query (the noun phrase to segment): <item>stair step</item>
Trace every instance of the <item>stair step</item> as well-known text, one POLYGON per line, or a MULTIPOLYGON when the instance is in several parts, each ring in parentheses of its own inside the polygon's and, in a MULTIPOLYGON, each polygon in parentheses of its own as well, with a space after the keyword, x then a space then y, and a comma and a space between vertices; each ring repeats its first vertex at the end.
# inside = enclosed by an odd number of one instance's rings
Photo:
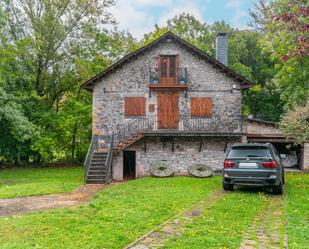
POLYGON ((88 173, 88 178, 87 176, 88 180, 90 178, 105 178, 106 176, 106 174, 105 173, 97 174, 92 174, 88 173))
POLYGON ((90 180, 103 180, 107 178, 104 176, 87 176, 87 179, 90 180))
POLYGON ((107 157, 103 156, 93 156, 92 159, 99 160, 106 160, 107 157))

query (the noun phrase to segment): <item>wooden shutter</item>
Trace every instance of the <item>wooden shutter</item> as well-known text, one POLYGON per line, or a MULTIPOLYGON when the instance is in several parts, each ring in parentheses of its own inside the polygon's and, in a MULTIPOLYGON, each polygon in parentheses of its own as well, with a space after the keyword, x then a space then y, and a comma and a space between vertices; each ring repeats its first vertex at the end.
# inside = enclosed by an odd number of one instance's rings
POLYGON ((212 102, 212 98, 208 97, 193 97, 189 99, 191 100, 190 101, 191 115, 194 117, 211 117, 212 115, 212 106, 213 106, 212 102))
POLYGON ((146 98, 144 97, 125 97, 124 104, 124 115, 127 116, 145 116, 146 114, 146 98))

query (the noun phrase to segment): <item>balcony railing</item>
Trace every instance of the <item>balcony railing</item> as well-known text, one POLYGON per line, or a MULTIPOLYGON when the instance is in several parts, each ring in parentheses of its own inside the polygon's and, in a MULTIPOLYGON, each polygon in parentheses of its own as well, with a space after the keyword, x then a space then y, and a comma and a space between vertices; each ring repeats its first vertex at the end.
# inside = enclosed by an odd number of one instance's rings
MULTIPOLYGON (((187 78, 187 68, 179 67, 177 70, 176 85, 185 85, 188 83, 187 78)), ((161 85, 160 78, 161 78, 160 75, 161 73, 158 68, 150 68, 150 85, 161 85)))
MULTIPOLYGON (((149 115, 141 117, 136 118, 130 121, 121 128, 124 132, 123 136, 126 137, 126 133, 129 138, 133 130, 135 132, 148 133, 159 133, 157 134, 166 133, 191 133, 224 134, 238 134, 243 133, 242 120, 242 116, 232 116, 214 115, 208 118, 206 117, 193 117, 189 114, 185 114, 176 118, 170 116, 160 119, 155 115, 149 115)), ((116 131, 119 128, 115 127, 116 131)))

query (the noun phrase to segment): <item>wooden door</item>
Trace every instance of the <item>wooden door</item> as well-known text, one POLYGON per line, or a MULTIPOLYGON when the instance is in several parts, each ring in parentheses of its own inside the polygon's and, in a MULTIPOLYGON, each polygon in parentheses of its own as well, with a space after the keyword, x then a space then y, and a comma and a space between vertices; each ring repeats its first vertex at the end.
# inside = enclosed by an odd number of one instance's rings
POLYGON ((159 92, 157 93, 158 119, 158 129, 178 129, 179 121, 179 93, 177 92, 159 92))
POLYGON ((169 55, 167 56, 160 56, 159 64, 160 80, 160 85, 175 85, 177 81, 177 66, 178 62, 177 57, 176 55, 169 55))

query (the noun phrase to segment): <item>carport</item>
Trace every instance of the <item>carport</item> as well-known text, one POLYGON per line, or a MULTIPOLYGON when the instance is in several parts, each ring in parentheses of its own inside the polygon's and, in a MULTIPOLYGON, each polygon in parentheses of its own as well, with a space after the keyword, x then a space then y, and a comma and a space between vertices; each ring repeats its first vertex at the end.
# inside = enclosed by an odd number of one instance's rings
POLYGON ((283 159, 284 167, 297 170, 305 170, 304 151, 304 145, 295 145, 291 139, 287 139, 282 133, 277 124, 273 122, 260 120, 256 119, 250 119, 246 119, 247 138, 247 142, 251 142, 272 143, 277 150, 279 154, 284 155, 285 158, 283 159))

